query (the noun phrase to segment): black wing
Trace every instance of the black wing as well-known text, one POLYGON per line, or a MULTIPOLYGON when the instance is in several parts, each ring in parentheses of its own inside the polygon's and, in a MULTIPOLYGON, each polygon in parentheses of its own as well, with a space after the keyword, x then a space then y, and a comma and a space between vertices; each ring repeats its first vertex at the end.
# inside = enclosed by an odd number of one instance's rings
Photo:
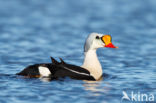
POLYGON ((55 78, 60 78, 69 77, 73 79, 82 80, 95 80, 93 76, 91 76, 89 71, 81 67, 69 64, 63 63, 64 64, 53 65, 53 68, 50 68, 50 70, 52 73, 52 78, 57 79, 55 78))

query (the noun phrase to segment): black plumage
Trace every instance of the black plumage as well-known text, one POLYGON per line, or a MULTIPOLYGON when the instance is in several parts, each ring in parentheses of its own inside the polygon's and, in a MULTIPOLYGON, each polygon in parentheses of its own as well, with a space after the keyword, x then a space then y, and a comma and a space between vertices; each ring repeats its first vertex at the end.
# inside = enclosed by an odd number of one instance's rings
POLYGON ((60 60, 61 62, 56 61, 52 56, 51 59, 52 63, 43 64, 39 64, 31 65, 27 67, 22 71, 16 74, 19 75, 31 77, 39 77, 41 76, 38 68, 40 67, 44 67, 48 68, 51 73, 52 74, 48 77, 51 78, 53 81, 53 79, 57 79, 67 77, 69 77, 73 79, 82 80, 95 80, 93 76, 91 76, 89 71, 81 67, 65 63, 60 57, 60 60))

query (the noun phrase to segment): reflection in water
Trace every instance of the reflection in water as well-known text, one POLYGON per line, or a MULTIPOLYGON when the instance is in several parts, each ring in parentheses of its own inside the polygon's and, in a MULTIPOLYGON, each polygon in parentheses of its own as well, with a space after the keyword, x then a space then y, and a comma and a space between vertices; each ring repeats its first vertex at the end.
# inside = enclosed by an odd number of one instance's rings
POLYGON ((50 82, 51 80, 51 78, 45 77, 40 77, 39 79, 44 82, 50 82))
MULTIPOLYGON (((83 85, 85 88, 85 90, 89 90, 89 91, 93 92, 93 96, 100 96, 103 92, 104 94, 109 92, 110 88, 109 87, 111 86, 105 86, 107 85, 103 86, 103 80, 102 82, 103 78, 99 79, 101 80, 95 81, 85 81, 87 80, 83 81, 86 83, 83 85)), ((105 83, 108 85, 109 85, 109 83, 105 83)))
MULTIPOLYGON (((92 92, 92 96, 99 96, 103 94, 104 93, 105 94, 109 93, 111 85, 110 87, 110 84, 107 82, 106 81, 104 85, 103 82, 103 77, 102 77, 97 81, 90 81, 84 80, 83 79, 84 83, 83 85, 85 90, 87 91, 91 91, 92 92)), ((44 82, 48 82, 53 81, 51 78, 43 77, 38 79, 40 79, 40 80, 44 82)), ((61 82, 67 81, 65 80, 70 78, 62 78, 57 80, 58 81, 63 81, 61 82)), ((71 79, 70 79, 71 81, 73 80, 71 79)))

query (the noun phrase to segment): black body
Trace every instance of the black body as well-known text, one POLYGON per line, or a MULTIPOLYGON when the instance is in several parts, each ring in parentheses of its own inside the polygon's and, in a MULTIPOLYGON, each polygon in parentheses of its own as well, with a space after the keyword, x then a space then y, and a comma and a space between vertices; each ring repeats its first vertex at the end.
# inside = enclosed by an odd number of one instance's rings
POLYGON ((53 79, 57 79, 66 77, 70 77, 71 79, 84 80, 90 80, 94 81, 95 80, 93 76, 91 76, 89 71, 81 67, 65 63, 62 59, 61 60, 60 58, 61 62, 57 62, 54 58, 51 57, 52 63, 43 64, 39 64, 31 65, 27 67, 22 71, 16 74, 19 75, 30 77, 40 77, 39 69, 37 68, 41 67, 45 67, 48 68, 51 73, 52 74, 48 77, 51 78, 53 81, 53 79))

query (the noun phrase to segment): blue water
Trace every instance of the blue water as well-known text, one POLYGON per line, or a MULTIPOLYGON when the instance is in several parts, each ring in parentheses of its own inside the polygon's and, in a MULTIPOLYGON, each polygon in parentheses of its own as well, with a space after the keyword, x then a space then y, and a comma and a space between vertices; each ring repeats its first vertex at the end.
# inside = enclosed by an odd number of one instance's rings
MULTIPOLYGON (((73 103, 120 103, 122 96, 123 96, 122 91, 127 92, 129 96, 131 92, 152 93, 156 96, 156 9, 156 0, 0 0, 0 103, 73 103), (72 64, 81 65, 83 61, 83 45, 87 36, 90 32, 95 32, 107 34, 111 34, 113 38, 113 43, 120 48, 118 49, 113 49, 103 48, 98 50, 97 53, 103 68, 104 76, 103 80, 96 82, 90 82, 68 79, 57 81, 50 81, 50 82, 38 79, 29 79, 15 76, 14 74, 22 70, 27 66, 33 64, 50 62, 50 55, 56 58, 61 57, 67 62, 72 64)), ((123 103, 130 103, 125 99, 123 103)), ((152 103, 156 103, 156 101, 152 103)))

